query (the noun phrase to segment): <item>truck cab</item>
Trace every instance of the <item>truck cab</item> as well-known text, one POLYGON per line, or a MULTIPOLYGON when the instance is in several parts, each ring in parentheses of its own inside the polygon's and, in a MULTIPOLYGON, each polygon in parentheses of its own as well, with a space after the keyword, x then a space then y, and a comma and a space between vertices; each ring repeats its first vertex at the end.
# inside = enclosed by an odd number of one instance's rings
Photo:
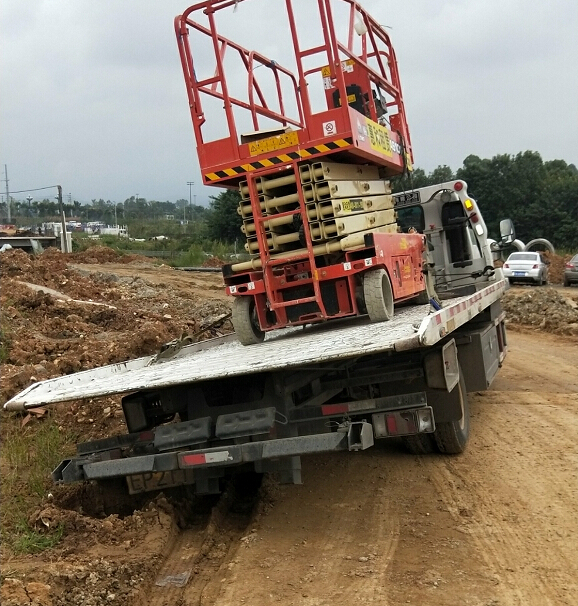
POLYGON ((494 269, 487 228, 475 200, 469 195, 466 183, 460 179, 394 194, 394 199, 398 224, 401 230, 408 233, 417 232, 426 235, 428 257, 426 270, 429 274, 436 293, 441 299, 469 292, 474 292, 491 281, 502 278, 501 270, 494 269))

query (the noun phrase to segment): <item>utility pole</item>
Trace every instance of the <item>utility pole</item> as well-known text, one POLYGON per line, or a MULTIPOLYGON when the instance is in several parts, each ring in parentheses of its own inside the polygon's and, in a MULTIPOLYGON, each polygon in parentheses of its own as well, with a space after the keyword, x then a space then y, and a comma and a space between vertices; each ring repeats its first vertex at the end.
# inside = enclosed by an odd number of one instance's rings
MULTIPOLYGON (((191 188, 194 184, 194 182, 187 182, 187 183, 189 187, 189 205, 191 208, 192 209, 191 191, 191 188)), ((192 211, 191 209, 191 213, 192 211)))
POLYGON ((68 250, 68 244, 66 228, 66 223, 63 205, 62 194, 62 187, 58 184, 58 198, 59 206, 61 217, 62 232, 63 252, 65 253, 72 252, 68 250))
POLYGON ((7 215, 7 223, 10 224, 11 222, 11 208, 10 204, 9 187, 8 183, 9 183, 7 171, 7 166, 5 163, 5 179, 6 193, 7 215))

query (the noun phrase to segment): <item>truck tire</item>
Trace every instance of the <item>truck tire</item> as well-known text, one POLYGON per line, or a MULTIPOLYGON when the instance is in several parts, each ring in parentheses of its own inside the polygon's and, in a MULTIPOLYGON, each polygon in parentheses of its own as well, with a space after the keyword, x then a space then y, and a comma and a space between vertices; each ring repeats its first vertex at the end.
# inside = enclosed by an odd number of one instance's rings
POLYGON ((363 289, 366 308, 371 322, 376 322, 389 321, 393 317, 394 311, 393 293, 390 280, 386 271, 382 268, 370 270, 363 275, 363 289))
POLYGON ((421 291, 415 299, 415 304, 418 305, 422 305, 429 304, 430 302, 430 298, 427 292, 428 291, 421 291))
POLYGON ((430 454, 438 451, 434 436, 430 433, 426 434, 422 433, 417 435, 407 436, 403 437, 403 443, 410 454, 419 455, 430 454))
POLYGON ((240 343, 246 346, 263 342, 265 333, 261 330, 255 308, 255 301, 253 296, 239 296, 234 298, 231 320, 240 343))
POLYGON ((461 419, 453 421, 437 423, 434 435, 435 441, 440 452, 447 454, 461 454, 465 449, 469 438, 470 428, 470 418, 469 405, 464 376, 460 367, 460 380, 451 393, 454 397, 458 397, 462 411, 462 415, 461 419), (454 395, 455 389, 457 391, 454 395))

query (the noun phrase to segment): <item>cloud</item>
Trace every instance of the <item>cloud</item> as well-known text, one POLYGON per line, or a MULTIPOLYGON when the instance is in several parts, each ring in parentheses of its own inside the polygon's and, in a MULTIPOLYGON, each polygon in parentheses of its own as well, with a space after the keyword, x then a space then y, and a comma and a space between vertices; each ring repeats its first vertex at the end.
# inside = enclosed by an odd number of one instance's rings
MULTIPOLYGON (((58 183, 80 201, 101 198, 121 201, 137 193, 149 199, 176 199, 188 196, 187 181, 195 181, 195 194, 201 203, 215 192, 201 184, 188 105, 172 22, 188 5, 176 0, 147 0, 54 2, 47 0, 4 0, 0 20, 0 44, 2 147, 1 164, 8 164, 12 190, 58 183)), ((367 0, 362 4, 381 23, 387 26, 396 50, 417 166, 430 170, 443 163, 457 168, 470 152, 485 157, 530 149, 540 152, 545 159, 559 158, 578 164, 578 133, 576 103, 578 96, 578 48, 574 40, 578 25, 578 3, 561 0, 547 0, 531 6, 520 0, 416 0, 400 4, 389 0, 367 0)), ((283 65, 293 65, 291 42, 283 25, 284 0, 248 0, 225 14, 224 33, 248 48, 255 47, 283 65)), ((305 35, 315 35, 307 1, 295 3, 305 35)), ((202 55, 197 59, 200 70, 211 72, 202 55)), ((246 83, 240 78, 235 85, 242 89, 246 83)))

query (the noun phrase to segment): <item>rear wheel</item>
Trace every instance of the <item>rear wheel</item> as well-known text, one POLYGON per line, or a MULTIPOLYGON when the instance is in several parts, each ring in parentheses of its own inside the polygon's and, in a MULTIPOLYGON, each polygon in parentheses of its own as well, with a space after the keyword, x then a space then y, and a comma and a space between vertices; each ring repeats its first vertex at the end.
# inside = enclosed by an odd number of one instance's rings
POLYGON ((410 436, 403 437, 403 442, 407 450, 412 454, 416 455, 429 454, 437 452, 437 447, 434 436, 430 433, 426 434, 423 433, 410 436))
POLYGON ((261 330, 255 307, 255 301, 253 296, 239 296, 234 299, 232 310, 231 320, 239 341, 244 345, 250 345, 259 343, 264 340, 265 333, 261 330))
POLYGON ((375 269, 367 272, 363 275, 363 287, 365 303, 368 315, 372 322, 379 322, 391 320, 394 313, 394 309, 393 294, 390 280, 385 269, 375 269))
POLYGON ((458 383, 450 395, 458 398, 461 410, 461 418, 458 420, 437 423, 434 435, 435 441, 440 452, 447 454, 457 454, 462 453, 465 449, 469 438, 470 428, 470 416, 468 399, 464 377, 460 367, 460 378, 458 383))

